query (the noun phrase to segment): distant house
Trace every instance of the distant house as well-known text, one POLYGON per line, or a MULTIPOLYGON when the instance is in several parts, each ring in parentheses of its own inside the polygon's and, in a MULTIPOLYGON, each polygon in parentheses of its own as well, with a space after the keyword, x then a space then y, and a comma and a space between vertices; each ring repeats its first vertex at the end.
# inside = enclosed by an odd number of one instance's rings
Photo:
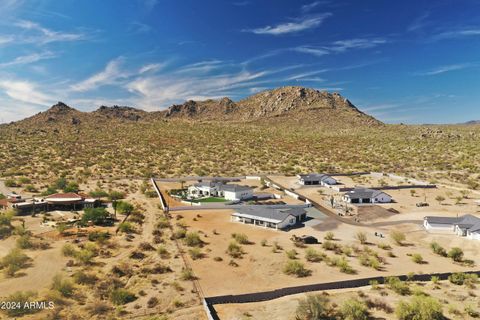
POLYGON ((334 185, 338 183, 337 180, 330 176, 326 174, 311 173, 309 174, 303 174, 297 175, 300 184, 303 185, 321 185, 323 186, 334 185))
POLYGON ((9 207, 9 203, 7 199, 0 199, 0 211, 3 210, 7 210, 9 207))
POLYGON ((253 197, 253 190, 251 187, 232 184, 225 184, 220 182, 210 181, 193 184, 193 185, 188 187, 188 194, 190 198, 217 197, 222 197, 226 199, 226 200, 235 201, 248 199, 253 197))
POLYGON ((260 226, 265 228, 284 229, 298 224, 306 219, 306 210, 303 208, 279 208, 264 206, 249 206, 244 208, 239 209, 231 215, 231 221, 240 222, 246 224, 251 224, 255 226, 260 226))
POLYGON ((469 214, 459 217, 449 217, 427 216, 424 219, 424 226, 426 230, 445 232, 451 233, 455 234, 459 236, 464 236, 469 239, 480 240, 480 218, 469 214))
MULTIPOLYGON (((56 194, 49 195, 43 198, 23 199, 17 200, 12 203, 11 207, 17 210, 21 214, 29 214, 34 212, 58 210, 81 210, 87 208, 92 208, 98 206, 99 200, 91 198, 86 195, 74 193, 58 193, 56 194)), ((8 200, 12 202, 12 199, 8 200)))
POLYGON ((348 203, 359 203, 357 204, 366 203, 388 203, 392 201, 392 197, 386 193, 382 191, 372 189, 364 188, 356 188, 353 190, 348 192, 343 195, 342 200, 348 203))

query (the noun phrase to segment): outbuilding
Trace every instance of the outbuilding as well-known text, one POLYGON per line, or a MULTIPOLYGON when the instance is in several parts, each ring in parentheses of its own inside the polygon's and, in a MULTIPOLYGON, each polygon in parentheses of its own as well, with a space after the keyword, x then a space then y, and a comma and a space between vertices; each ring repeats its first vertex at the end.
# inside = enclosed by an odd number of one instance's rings
POLYGON ((392 197, 383 191, 365 188, 356 188, 348 192, 343 195, 342 200, 348 203, 360 204, 371 203, 389 203, 392 201, 392 197))
POLYGON ((309 174, 301 174, 297 175, 298 180, 301 185, 320 185, 325 186, 334 185, 338 183, 336 179, 335 179, 329 175, 325 174, 311 173, 309 174))
POLYGON ((250 206, 239 209, 231 215, 231 221, 240 222, 246 224, 251 224, 255 226, 260 226, 265 228, 284 229, 297 225, 306 219, 306 211, 303 207, 284 208, 280 208, 264 206, 250 206))

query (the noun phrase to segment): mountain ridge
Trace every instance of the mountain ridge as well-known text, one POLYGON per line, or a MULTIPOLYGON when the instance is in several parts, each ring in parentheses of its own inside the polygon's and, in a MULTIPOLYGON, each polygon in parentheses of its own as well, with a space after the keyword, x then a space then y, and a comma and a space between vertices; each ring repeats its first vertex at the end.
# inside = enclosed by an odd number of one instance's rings
POLYGON ((41 126, 57 124, 78 125, 86 122, 97 121, 142 122, 165 120, 209 121, 258 122, 274 122, 280 118, 285 122, 292 122, 316 125, 323 125, 328 124, 341 127, 348 126, 376 126, 384 124, 373 117, 362 112, 349 101, 338 93, 331 93, 314 89, 292 86, 263 91, 235 102, 227 97, 215 100, 211 99, 200 101, 189 100, 181 104, 175 104, 163 111, 147 111, 137 108, 126 106, 101 106, 92 112, 83 112, 69 106, 63 102, 59 102, 48 109, 35 115, 13 123, 21 125, 26 124, 30 126, 41 126))

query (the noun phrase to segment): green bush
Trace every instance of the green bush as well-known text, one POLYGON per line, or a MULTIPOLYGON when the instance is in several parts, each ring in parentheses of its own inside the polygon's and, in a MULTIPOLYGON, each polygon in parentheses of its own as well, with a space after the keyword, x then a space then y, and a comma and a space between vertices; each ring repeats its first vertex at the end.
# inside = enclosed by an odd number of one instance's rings
POLYGON ((31 259, 26 255, 18 248, 14 248, 5 256, 4 256, 0 262, 0 266, 5 272, 7 276, 14 276, 17 271, 27 266, 27 262, 31 259))
POLYGON ((410 301, 400 301, 396 309, 396 314, 399 320, 438 320, 445 319, 442 310, 442 306, 439 301, 431 297, 422 295, 417 295, 412 297, 410 301))
POLYGON ((436 242, 432 242, 430 245, 431 248, 434 253, 438 255, 446 257, 447 256, 447 252, 446 251, 441 245, 436 242))
POLYGON ((197 232, 187 232, 185 236, 184 241, 187 246, 194 247, 201 247, 203 244, 203 242, 197 232))
POLYGON ((134 294, 124 289, 119 288, 117 289, 113 289, 111 293, 110 294, 110 299, 114 305, 123 305, 131 302, 136 300, 137 298, 134 294))
POLYGON ((135 228, 131 222, 126 221, 119 224, 118 230, 123 233, 133 233, 135 232, 135 228))
POLYGON ((250 244, 250 242, 247 236, 248 235, 246 235, 242 233, 232 233, 232 238, 236 240, 239 244, 250 244))
POLYGON ((14 318, 24 316, 22 315, 32 314, 40 311, 40 309, 34 308, 25 308, 24 306, 28 305, 32 301, 37 297, 37 293, 33 291, 17 291, 4 299, 4 301, 8 301, 20 306, 20 308, 9 308, 5 310, 6 314, 10 317, 14 318))
POLYGON ((411 258, 414 263, 420 264, 424 263, 423 256, 422 258, 421 254, 416 253, 414 254, 413 254, 411 258))
POLYGON ((365 320, 369 318, 369 314, 367 306, 365 303, 353 298, 352 299, 346 300, 342 305, 340 309, 340 312, 342 316, 342 319, 347 320, 365 320))
POLYGON ((298 277, 305 277, 310 275, 311 271, 305 268, 303 264, 303 263, 300 262, 295 260, 289 260, 286 264, 283 269, 283 272, 288 275, 294 275, 298 277))
POLYGON ((200 259, 204 257, 204 254, 201 252, 200 248, 193 248, 189 250, 189 254, 192 259, 195 260, 200 259))
POLYGON ((412 292, 411 291, 407 283, 402 281, 397 277, 387 277, 386 280, 386 286, 395 292, 400 295, 408 295, 412 292))
POLYGON ((404 233, 400 231, 395 230, 390 233, 391 240, 392 239, 397 245, 402 246, 403 246, 403 243, 406 239, 406 237, 404 233))
POLYGON ((297 307, 295 320, 305 320, 328 319, 334 319, 334 308, 330 304, 330 302, 327 296, 322 294, 308 294, 305 298, 300 300, 297 307))
POLYGON ((458 247, 452 247, 448 252, 448 257, 452 259, 453 261, 457 262, 461 262, 463 259, 464 254, 462 249, 458 247))
POLYGON ((312 262, 319 262, 324 260, 325 256, 326 255, 319 252, 312 248, 308 248, 305 252, 305 257, 307 261, 312 262))
POLYGON ((228 254, 233 258, 241 258, 244 253, 240 245, 239 245, 235 242, 231 242, 228 247, 227 250, 227 254, 228 254))
POLYGON ((59 292, 62 296, 67 297, 71 297, 73 294, 74 290, 74 286, 72 282, 68 279, 64 279, 61 275, 58 274, 54 276, 51 287, 54 290, 59 292))
POLYGON ((297 254, 296 250, 293 249, 285 252, 288 258, 294 260, 292 259, 296 259, 297 254))
POLYGON ((101 207, 98 208, 87 208, 84 210, 84 214, 82 215, 81 222, 82 225, 87 225, 90 220, 94 225, 105 225, 110 215, 106 209, 101 207))

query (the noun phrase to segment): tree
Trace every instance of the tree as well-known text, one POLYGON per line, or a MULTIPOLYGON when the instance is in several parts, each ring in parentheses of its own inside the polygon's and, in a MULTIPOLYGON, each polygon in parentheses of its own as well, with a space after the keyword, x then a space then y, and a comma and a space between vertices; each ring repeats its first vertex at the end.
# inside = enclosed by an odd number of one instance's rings
POLYGON ((442 306, 439 301, 431 297, 421 295, 417 295, 412 297, 410 301, 400 301, 396 309, 396 314, 399 320, 439 320, 444 318, 442 310, 442 306))
POLYGON ((113 191, 110 192, 108 196, 109 200, 112 201, 112 205, 114 209, 114 216, 116 219, 116 209, 117 211, 116 204, 117 200, 123 199, 125 196, 123 192, 113 190, 113 191))
POLYGON ((441 203, 446 200, 446 198, 440 195, 436 197, 435 200, 439 202, 439 204, 443 204, 441 203))
POLYGON ((448 257, 452 259, 453 261, 457 262, 461 262, 463 259, 464 254, 462 249, 458 247, 452 247, 448 252, 448 257))
POLYGON ((100 208, 86 208, 83 215, 81 219, 81 225, 86 225, 90 220, 95 225, 104 225, 109 216, 108 210, 107 212, 105 208, 98 207, 100 208))
POLYGON ((78 183, 74 182, 69 182, 62 190, 65 192, 71 192, 75 193, 79 192, 79 187, 78 183))
POLYGON ((296 320, 307 320, 328 319, 333 316, 333 309, 327 296, 322 294, 317 294, 313 295, 309 294, 304 299, 300 300, 298 306, 296 310, 296 320))
POLYGON ((52 187, 53 187, 58 190, 58 189, 63 190, 67 187, 68 182, 66 178, 64 177, 60 177, 62 178, 57 179, 54 183, 52 187))
POLYGON ((342 319, 349 320, 364 320, 368 319, 369 314, 368 309, 365 303, 353 298, 352 299, 346 300, 342 305, 340 310, 342 315, 342 319))
POLYGON ((402 246, 404 241, 405 241, 406 237, 404 233, 400 231, 395 230, 390 233, 390 235, 391 239, 398 245, 402 246))
POLYGON ((118 211, 120 214, 127 215, 131 214, 134 210, 134 206, 131 204, 127 202, 123 201, 120 201, 116 202, 114 207, 115 211, 115 219, 116 217, 116 212, 118 211))

